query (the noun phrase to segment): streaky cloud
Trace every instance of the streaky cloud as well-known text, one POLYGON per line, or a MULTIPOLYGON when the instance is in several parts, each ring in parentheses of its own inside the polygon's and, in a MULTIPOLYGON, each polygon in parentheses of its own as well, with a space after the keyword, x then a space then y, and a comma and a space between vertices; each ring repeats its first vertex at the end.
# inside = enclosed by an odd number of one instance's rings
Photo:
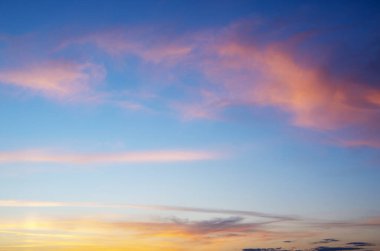
POLYGON ((373 243, 363 242, 350 242, 345 244, 350 245, 360 247, 375 246, 374 245, 373 243))
POLYGON ((252 211, 237 210, 219 209, 202 208, 192 207, 170 206, 164 205, 140 205, 136 204, 112 203, 81 202, 66 202, 44 201, 34 201, 12 200, 0 200, 0 207, 72 207, 107 208, 119 208, 142 209, 150 210, 167 211, 192 212, 210 214, 241 215, 239 216, 254 217, 265 218, 272 219, 276 221, 294 221, 299 219, 293 216, 280 215, 270 214, 252 211))
POLYGON ((312 243, 315 244, 324 244, 328 243, 339 242, 339 240, 332 238, 325 238, 325 239, 315 242, 312 243))
MULTIPOLYGON (((368 147, 379 148, 380 90, 373 80, 378 78, 378 71, 371 70, 371 74, 366 74, 366 67, 358 75, 372 75, 371 80, 353 77, 345 71, 339 72, 344 62, 337 60, 323 64, 319 61, 316 53, 307 54, 302 48, 315 42, 315 31, 291 32, 280 39, 273 39, 272 34, 266 35, 266 29, 272 27, 264 22, 260 24, 254 20, 242 20, 226 26, 212 29, 204 29, 180 34, 172 32, 158 32, 154 27, 146 26, 111 27, 96 31, 65 37, 52 48, 47 48, 51 53, 44 56, 47 63, 35 64, 28 62, 26 67, 14 67, 0 70, 0 82, 5 85, 16 86, 50 98, 69 99, 94 99, 103 104, 112 104, 131 110, 141 110, 144 106, 144 101, 131 102, 127 97, 120 98, 110 95, 111 85, 103 90, 98 90, 93 83, 104 81, 106 71, 113 72, 112 65, 102 66, 109 58, 120 58, 127 63, 131 55, 138 59, 142 75, 159 72, 160 77, 154 78, 154 82, 171 82, 166 85, 174 86, 183 94, 184 98, 178 99, 165 95, 158 101, 164 104, 160 108, 175 110, 184 120, 201 119, 219 119, 227 109, 232 107, 269 108, 280 111, 288 115, 287 123, 300 127, 331 133, 334 143, 346 147, 368 147), (195 87, 184 86, 180 79, 191 71, 200 75, 200 80, 195 87), (51 60, 52 54, 59 59, 59 53, 72 52, 82 52, 75 62, 68 62, 62 59, 51 60), (83 58, 90 58, 88 51, 101 53, 108 56, 97 58, 97 63, 83 62, 83 58), (161 75, 167 76, 171 81, 160 79, 161 75), (85 46, 88 50, 82 50, 85 46)), ((314 49, 324 55, 329 53, 319 46, 314 49)), ((156 84, 155 91, 159 93, 166 87, 156 84)), ((38 44, 43 42, 33 41, 38 44)), ((139 86, 143 89, 147 86, 139 86)))
POLYGON ((346 221, 334 221, 314 222, 310 224, 313 225, 313 226, 326 229, 333 228, 376 228, 380 227, 380 218, 376 217, 372 217, 366 219, 346 221))
POLYGON ((330 247, 320 246, 322 247, 318 247, 312 250, 317 251, 337 251, 354 250, 359 250, 362 248, 356 247, 330 247))
POLYGON ((134 249, 129 246, 138 243, 144 244, 146 242, 151 243, 156 241, 163 243, 170 241, 172 248, 160 249, 158 250, 172 250, 176 247, 184 248, 183 244, 191 245, 193 249, 212 248, 211 250, 219 250, 219 244, 223 246, 231 242, 243 242, 247 238, 254 239, 259 241, 266 240, 276 240, 291 236, 294 238, 306 236, 303 232, 293 232, 273 231, 269 229, 271 221, 265 222, 262 221, 256 222, 240 217, 233 216, 224 218, 210 218, 203 220, 190 220, 186 218, 164 218, 153 220, 145 220, 105 219, 101 217, 67 218, 38 218, 13 221, 2 221, 0 225, 0 233, 5 234, 9 239, 25 236, 34 241, 34 247, 45 246, 48 241, 56 241, 52 246, 57 247, 61 247, 63 243, 56 240, 64 241, 64 243, 82 243, 88 247, 94 245, 93 241, 95 240, 96 245, 108 245, 109 249, 114 242, 117 247, 132 250, 134 249), (44 242, 38 242, 39 238, 44 238, 44 242))
POLYGON ((120 163, 151 163, 180 162, 215 159, 221 157, 220 153, 203 151, 184 151, 180 150, 164 151, 141 151, 121 152, 115 153, 111 152, 107 153, 60 153, 48 151, 36 150, 26 150, 24 151, 7 151, 0 152, 0 163, 54 163, 59 164, 63 163, 78 164, 97 164, 120 163))
POLYGON ((22 88, 47 97, 65 101, 70 100, 82 100, 86 98, 96 89, 96 85, 103 82, 105 78, 106 71, 104 67, 100 65, 92 63, 81 63, 59 60, 36 63, 27 66, 0 70, 0 83, 1 83, 22 88))

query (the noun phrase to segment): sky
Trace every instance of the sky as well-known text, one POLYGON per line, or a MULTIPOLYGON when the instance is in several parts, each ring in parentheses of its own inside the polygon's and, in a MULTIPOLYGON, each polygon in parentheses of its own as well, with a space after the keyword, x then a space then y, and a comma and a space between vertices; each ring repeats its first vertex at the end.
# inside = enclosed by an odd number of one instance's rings
POLYGON ((320 0, 180 1, 163 0, 151 1, 82 0, 52 1, 0 0, 0 251, 159 250, 187 251, 294 250, 334 251, 345 250, 380 250, 380 29, 379 1, 320 0))

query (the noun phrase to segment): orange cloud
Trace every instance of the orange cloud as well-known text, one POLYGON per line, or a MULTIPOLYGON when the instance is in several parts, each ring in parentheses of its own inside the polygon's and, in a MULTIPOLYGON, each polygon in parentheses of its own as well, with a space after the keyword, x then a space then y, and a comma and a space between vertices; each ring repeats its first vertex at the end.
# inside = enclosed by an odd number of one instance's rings
POLYGON ((71 248, 85 248, 96 250, 91 248, 102 248, 107 246, 111 249, 117 249, 140 250, 134 248, 138 247, 142 249, 156 246, 155 250, 194 250, 218 250, 222 247, 230 246, 236 248, 242 247, 242 243, 252 239, 256 241, 281 240, 286 235, 303 237, 307 235, 299 233, 282 233, 264 229, 268 223, 262 222, 250 222, 238 217, 222 218, 215 218, 207 220, 194 221, 178 219, 164 219, 152 221, 107 220, 98 218, 53 219, 33 217, 24 219, 12 220, 1 220, 0 225, 0 231, 9 245, 4 245, 9 251, 16 247, 35 248, 45 247, 60 248, 71 248))
POLYGON ((103 80, 105 76, 105 69, 98 65, 87 63, 81 64, 65 62, 48 62, 48 63, 37 65, 32 65, 28 67, 16 69, 6 69, 0 71, 0 83, 7 84, 31 90, 49 97, 71 99, 89 92, 94 88, 94 84, 103 80))
POLYGON ((55 153, 46 151, 34 150, 30 150, 28 151, 18 151, 0 152, 0 163, 60 163, 83 164, 97 164, 120 163, 152 163, 193 161, 214 159, 220 157, 220 155, 214 152, 188 151, 182 151, 178 150, 170 151, 157 151, 135 152, 107 153, 90 153, 86 154, 82 153, 55 153))
MULTIPOLYGON (((18 216, 16 220, 10 218, 0 219, 0 232, 2 236, 2 247, 6 247, 9 251, 21 247, 41 250, 45 247, 49 247, 54 250, 59 248, 63 250, 79 250, 84 249, 103 250, 114 250, 136 250, 155 247, 155 250, 232 250, 250 246, 255 242, 255 246, 282 245, 284 240, 293 239, 298 241, 293 245, 304 245, 307 249, 316 240, 320 240, 323 236, 340 233, 351 239, 358 238, 354 233, 359 233, 370 227, 378 229, 379 225, 378 218, 372 218, 357 221, 353 220, 342 222, 309 222, 305 220, 297 222, 263 221, 253 221, 252 219, 233 216, 225 218, 211 218, 200 220, 194 220, 174 218, 161 218, 153 220, 132 220, 111 216, 106 217, 92 216, 86 215, 85 217, 71 218, 48 218, 28 215, 24 218, 18 216), (331 231, 335 228, 339 231, 331 231)), ((46 206, 54 206, 57 204, 50 204, 46 206)))

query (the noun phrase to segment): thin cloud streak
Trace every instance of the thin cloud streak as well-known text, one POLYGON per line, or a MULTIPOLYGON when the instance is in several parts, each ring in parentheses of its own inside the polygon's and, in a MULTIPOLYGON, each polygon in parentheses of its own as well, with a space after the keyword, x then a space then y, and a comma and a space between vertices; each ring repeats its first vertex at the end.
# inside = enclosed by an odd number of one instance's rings
POLYGON ((109 153, 59 153, 37 150, 30 150, 28 151, 16 151, 0 152, 0 163, 51 163, 60 164, 64 163, 75 164, 98 164, 121 163, 152 163, 183 162, 190 161, 209 160, 219 158, 222 156, 216 152, 198 151, 182 151, 178 150, 168 151, 152 151, 109 153))
POLYGON ((340 143, 342 146, 349 147, 367 147, 376 148, 380 148, 380 141, 376 139, 360 139, 358 140, 344 140, 340 141, 340 143))
POLYGON ((108 223, 110 226, 125 229, 134 229, 139 230, 142 234, 153 235, 157 235, 161 236, 165 235, 189 238, 199 237, 203 239, 210 238, 217 238, 221 237, 225 238, 232 234, 243 235, 247 235, 259 229, 265 225, 270 224, 270 222, 262 222, 258 223, 244 222, 244 219, 240 217, 231 217, 227 218, 214 218, 209 220, 199 221, 191 221, 184 219, 175 218, 166 220, 163 222, 125 222, 121 221, 108 223))
POLYGON ((99 49, 104 51, 111 56, 115 58, 128 56, 129 55, 134 55, 149 63, 158 64, 176 64, 185 57, 190 56, 194 46, 187 41, 188 37, 177 37, 161 35, 157 36, 156 30, 160 29, 157 27, 138 26, 136 27, 128 27, 128 29, 116 28, 112 28, 85 35, 81 37, 72 37, 66 39, 60 43, 56 50, 63 50, 75 45, 85 45, 87 44, 94 45, 99 49))
POLYGON ((0 200, 0 207, 42 207, 67 207, 110 208, 121 208, 154 210, 163 211, 193 212, 198 213, 214 214, 235 215, 251 217, 267 218, 279 221, 294 221, 299 219, 293 216, 270 214, 252 211, 237 210, 219 209, 204 208, 190 207, 170 206, 162 205, 144 205, 132 204, 116 203, 112 204, 89 202, 65 202, 43 201, 33 201, 11 200, 0 200))

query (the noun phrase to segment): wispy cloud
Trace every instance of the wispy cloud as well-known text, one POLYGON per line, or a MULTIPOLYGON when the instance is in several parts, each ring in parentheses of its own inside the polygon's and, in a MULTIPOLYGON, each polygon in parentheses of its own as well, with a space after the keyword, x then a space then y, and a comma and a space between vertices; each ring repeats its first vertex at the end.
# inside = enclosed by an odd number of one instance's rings
POLYGON ((360 247, 364 247, 373 246, 375 245, 373 243, 363 242, 350 242, 346 244, 349 245, 360 247))
POLYGON ((274 220, 283 221, 294 221, 299 218, 292 216, 271 214, 259 212, 251 211, 238 210, 218 209, 207 208, 187 207, 176 206, 158 205, 145 205, 118 203, 112 204, 108 203, 80 202, 65 202, 43 201, 33 201, 11 200, 0 200, 0 207, 88 207, 90 208, 95 207, 104 208, 122 208, 154 210, 163 211, 169 211, 188 212, 209 214, 236 215, 250 217, 266 218, 274 220))
POLYGON ((268 223, 258 223, 244 222, 244 219, 240 217, 232 217, 228 218, 214 218, 209 220, 199 221, 192 221, 174 218, 173 219, 169 219, 163 222, 121 222, 109 223, 118 228, 135 229, 140 231, 146 235, 171 236, 189 237, 192 238, 201 237, 202 239, 211 238, 225 238, 229 236, 234 236, 231 234, 243 235, 252 233, 268 223))
POLYGON ((367 139, 369 138, 366 138, 362 139, 352 139, 338 140, 339 144, 346 147, 367 147, 376 148, 380 148, 380 142, 377 138, 367 139))
MULTIPOLYGON (((49 240, 64 240, 71 243, 88 245, 94 238, 99 240, 98 245, 115 245, 120 248, 126 247, 137 240, 149 240, 149 243, 170 243, 171 247, 183 247, 183 243, 193 244, 200 248, 210 248, 210 250, 217 250, 222 246, 231 245, 231 248, 242 247, 253 240, 266 246, 270 243, 284 244, 283 239, 293 239, 314 244, 325 244, 338 243, 339 241, 333 238, 319 239, 327 232, 318 230, 321 226, 309 223, 307 219, 282 215, 275 215, 251 211, 200 208, 172 206, 127 204, 119 203, 71 202, 37 201, 1 200, 0 207, 15 207, 56 208, 72 207, 95 208, 107 208, 109 213, 111 208, 120 209, 137 209, 145 210, 202 213, 203 220, 192 220, 185 218, 170 217, 147 220, 129 220, 123 217, 113 215, 106 217, 86 215, 86 217, 72 218, 41 218, 35 217, 17 220, 5 219, 0 220, 0 232, 10 238, 17 238, 23 234, 37 241, 37 245, 45 245, 49 240), (128 240, 128 242, 120 242, 120 240, 128 240), (222 218, 221 215, 229 215, 222 218)), ((307 248, 307 250, 326 250, 324 248, 345 248, 332 250, 354 250, 376 245, 371 243, 351 241, 344 246, 307 248)), ((345 225, 339 225, 335 227, 347 229, 366 228, 369 221, 347 221, 345 225)), ((59 247, 61 242, 55 242, 52 246, 59 247)), ((285 241, 289 245, 296 246, 293 242, 285 241)), ((332 222, 325 222, 322 224, 332 224, 332 222)))
POLYGON ((184 151, 180 150, 166 151, 142 151, 120 152, 116 153, 112 152, 108 153, 61 153, 39 150, 27 150, 25 151, 7 151, 0 152, 0 163, 52 163, 91 164, 125 163, 151 163, 158 162, 156 163, 169 162, 180 162, 204 160, 216 159, 221 157, 220 153, 203 151, 184 151))
POLYGON ((325 239, 315 242, 312 243, 315 244, 324 244, 336 242, 339 242, 339 240, 332 238, 325 238, 325 239))
MULTIPOLYGON (((156 245, 165 243, 169 244, 172 248, 158 248, 155 250, 171 250, 180 248, 182 250, 192 250, 196 248, 199 250, 218 250, 222 247, 226 248, 230 245, 235 247, 240 246, 248 239, 260 242, 271 240, 281 240, 284 236, 291 237, 304 237, 306 233, 298 232, 284 232, 267 229, 271 223, 269 222, 256 222, 234 216, 236 217, 218 218, 211 218, 203 220, 194 220, 175 218, 164 218, 153 220, 137 221, 118 219, 113 220, 96 217, 56 219, 48 218, 37 218, 14 221, 0 221, 0 233, 4 234, 8 240, 14 238, 18 238, 24 235, 29 237, 29 241, 33 242, 34 247, 44 246, 49 242, 53 248, 62 247, 62 241, 79 246, 104 246, 120 248, 136 250, 129 245, 142 244, 146 248, 146 243, 156 245)), ((24 243, 21 241, 17 241, 18 246, 24 243)), ((30 242, 23 244, 30 245, 30 242)))
POLYGON ((299 52, 286 41, 268 41, 261 43, 254 42, 260 39, 254 34, 248 36, 246 24, 236 23, 222 32, 216 33, 215 37, 205 36, 204 40, 208 40, 207 45, 197 44, 202 56, 189 59, 195 65, 199 65, 198 69, 212 84, 203 85, 197 97, 193 97, 193 101, 180 105, 176 104, 175 108, 188 118, 214 119, 220 117, 226 108, 237 106, 258 107, 270 107, 287 113, 291 124, 300 127, 328 131, 332 133, 343 131, 350 127, 350 137, 339 135, 335 144, 352 147, 365 146, 378 148, 380 140, 377 136, 379 132, 380 89, 369 83, 345 76, 338 77, 325 69, 311 58, 299 52))
POLYGON ((320 246, 322 247, 318 247, 312 250, 319 251, 337 251, 354 250, 359 250, 362 248, 354 247, 330 247, 320 246))
MULTIPOLYGON (((315 55, 306 53, 302 48, 314 43, 312 32, 291 32, 280 39, 274 39, 262 31, 269 28, 251 20, 233 23, 229 26, 180 34, 168 31, 158 33, 156 28, 144 26, 111 28, 65 38, 52 49, 52 55, 58 55, 72 50, 81 54, 83 58, 89 58, 88 52, 101 52, 102 56, 96 57, 97 63, 117 58, 128 63, 131 56, 139 61, 139 72, 145 76, 160 72, 153 80, 157 83, 166 83, 154 85, 156 97, 160 97, 158 109, 169 107, 179 113, 184 120, 199 119, 217 119, 222 117, 225 109, 242 106, 260 108, 269 107, 283 112, 288 115, 288 122, 295 126, 326 131, 333 133, 350 129, 350 137, 339 134, 335 143, 343 146, 354 147, 366 146, 379 148, 380 95, 380 89, 370 81, 336 73, 338 66, 330 64, 328 70, 315 55), (191 85, 182 83, 182 79, 190 74, 198 77, 195 84, 191 85), (165 95, 165 87, 175 87, 178 95, 165 95)), ((97 97, 103 97, 102 102, 133 110, 143 110, 145 100, 130 100, 126 97, 117 97, 112 95, 112 84, 107 87, 105 93, 95 91, 93 83, 104 79, 105 70, 115 71, 92 63, 49 63, 44 65, 15 68, 0 71, 0 82, 17 86, 41 93, 46 96, 71 97, 79 93, 90 91, 95 92, 97 97)), ((322 48, 316 46, 315 50, 327 54, 322 48)), ((143 89, 150 89, 145 86, 139 86, 143 89)))
POLYGON ((380 226, 380 218, 378 217, 372 217, 370 218, 363 219, 359 220, 341 221, 327 221, 315 222, 311 224, 315 227, 316 227, 328 229, 331 228, 379 228, 380 226))
MULTIPOLYGON (((200 69, 218 88, 210 86, 206 87, 212 94, 205 95, 201 93, 203 102, 195 102, 193 109, 185 105, 185 110, 203 110, 199 107, 203 105, 205 111, 216 113, 230 106, 242 105, 253 106, 269 106, 286 112, 291 115, 291 122, 297 126, 325 130, 342 128, 348 126, 361 126, 373 123, 378 119, 379 101, 380 90, 364 83, 347 80, 342 78, 338 79, 307 61, 298 59, 301 58, 294 49, 288 47, 286 43, 267 41, 264 45, 253 42, 255 36, 250 37, 244 33, 245 29, 238 24, 234 24, 224 32, 218 34, 216 39, 212 40, 203 50, 204 57, 200 69), (216 98, 225 101, 216 103, 216 98), (210 107, 209 103, 216 104, 210 107)), ((186 113, 198 117, 207 117, 212 118, 212 116, 198 116, 198 112, 186 113)))
MULTIPOLYGON (((184 67, 189 71, 199 72, 204 78, 195 91, 187 92, 188 100, 169 100, 168 104, 178 111, 184 119, 211 119, 220 118, 225 109, 234 106, 271 107, 289 114, 290 123, 296 126, 320 130, 343 130, 348 127, 353 128, 364 128, 373 127, 380 119, 379 113, 380 105, 380 90, 374 86, 362 81, 345 77, 337 77, 330 72, 325 70, 310 58, 295 49, 294 40, 298 43, 306 42, 313 36, 302 36, 296 33, 281 41, 266 40, 258 38, 258 34, 247 33, 247 29, 256 29, 254 22, 238 22, 226 27, 207 32, 201 31, 194 33, 181 35, 165 34, 158 35, 153 31, 146 28, 134 29, 119 29, 91 34, 79 39, 71 40, 68 45, 94 44, 97 48, 106 52, 110 55, 134 55, 143 61, 161 65, 170 66, 160 70, 169 71, 179 79, 183 71, 174 70, 184 67)), ((368 135, 360 135, 356 138, 343 140, 345 146, 363 146, 378 147, 380 140, 372 138, 368 135)))
POLYGON ((95 89, 97 83, 99 83, 103 81, 105 77, 105 68, 99 65, 90 63, 83 63, 83 64, 64 61, 50 61, 45 63, 32 65, 20 68, 4 69, 0 70, 0 83, 16 86, 52 98, 56 98, 68 100, 72 100, 81 97, 85 94, 88 94, 95 89))
POLYGON ((188 41, 188 37, 181 37, 173 34, 169 35, 162 31, 161 35, 157 35, 157 30, 161 27, 152 25, 154 27, 141 26, 122 28, 111 28, 107 30, 103 30, 78 37, 74 37, 68 38, 61 42, 57 49, 60 50, 65 49, 71 46, 85 45, 87 44, 94 45, 98 48, 104 51, 113 57, 119 58, 131 55, 137 56, 146 62, 157 64, 162 64, 175 63, 192 53, 193 45, 188 41))

